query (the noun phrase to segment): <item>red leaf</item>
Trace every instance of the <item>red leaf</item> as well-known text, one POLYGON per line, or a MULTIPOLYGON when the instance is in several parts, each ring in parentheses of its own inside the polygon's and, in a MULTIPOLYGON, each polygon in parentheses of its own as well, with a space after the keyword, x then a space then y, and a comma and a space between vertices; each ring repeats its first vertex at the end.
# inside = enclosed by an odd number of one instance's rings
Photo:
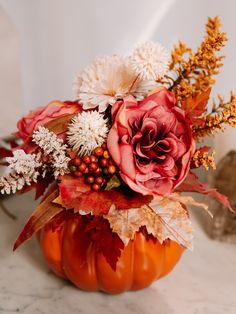
POLYGON ((0 159, 7 157, 12 157, 13 155, 12 151, 7 149, 3 147, 0 147, 0 159))
POLYGON ((207 105, 209 98, 211 90, 211 88, 208 89, 208 90, 200 94, 198 94, 195 96, 194 97, 190 96, 182 102, 182 108, 186 111, 187 115, 192 123, 198 123, 202 120, 199 118, 207 109, 207 105))
POLYGON ((64 223, 70 219, 74 219, 77 217, 79 220, 81 217, 83 217, 78 214, 74 214, 73 211, 67 210, 68 211, 63 210, 51 219, 45 226, 46 229, 48 230, 52 230, 53 232, 60 229, 64 224, 64 223))
POLYGON ((121 251, 124 249, 124 245, 122 241, 117 234, 112 232, 108 221, 102 217, 95 217, 86 225, 85 232, 89 234, 91 239, 94 243, 97 251, 102 253, 109 264, 114 271, 116 271, 116 265, 118 260, 121 255, 121 251))
POLYGON ((203 183, 199 181, 197 176, 196 175, 196 174, 190 172, 183 183, 177 188, 177 191, 182 192, 195 192, 210 196, 216 200, 221 203, 226 207, 232 212, 234 212, 231 206, 227 197, 219 192, 214 188, 210 188, 207 183, 203 183))
POLYGON ((17 141, 13 139, 6 142, 9 144, 10 144, 11 149, 13 149, 19 146, 20 145, 16 142, 17 141))
POLYGON ((47 176, 43 178, 39 178, 36 184, 35 185, 36 192, 35 196, 35 200, 36 200, 43 195, 46 190, 50 184, 54 181, 54 178, 51 176, 47 176))
POLYGON ((13 251, 14 250, 16 250, 21 244, 27 240, 32 237, 33 234, 37 232, 44 226, 56 215, 63 210, 63 207, 57 204, 52 203, 52 201, 56 198, 58 194, 58 190, 56 190, 50 194, 36 209, 31 216, 17 239, 14 245, 13 251))
POLYGON ((60 192, 60 196, 63 206, 67 209, 71 209, 73 208, 75 212, 82 210, 88 213, 92 211, 96 215, 107 214, 112 204, 114 204, 119 209, 139 208, 143 205, 151 202, 153 196, 144 196, 140 194, 127 189, 125 191, 120 189, 116 190, 95 192, 90 189, 89 185, 85 184, 83 178, 76 178, 69 175, 61 177, 61 182, 59 185, 60 192))

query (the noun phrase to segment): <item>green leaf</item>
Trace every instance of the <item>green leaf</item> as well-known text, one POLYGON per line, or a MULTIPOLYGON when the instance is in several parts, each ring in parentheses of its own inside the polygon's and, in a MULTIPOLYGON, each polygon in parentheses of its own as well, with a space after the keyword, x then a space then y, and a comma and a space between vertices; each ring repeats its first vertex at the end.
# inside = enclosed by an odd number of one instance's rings
POLYGON ((117 175, 113 175, 111 179, 109 180, 105 189, 106 190, 108 191, 114 189, 114 188, 118 188, 121 184, 121 182, 117 175))

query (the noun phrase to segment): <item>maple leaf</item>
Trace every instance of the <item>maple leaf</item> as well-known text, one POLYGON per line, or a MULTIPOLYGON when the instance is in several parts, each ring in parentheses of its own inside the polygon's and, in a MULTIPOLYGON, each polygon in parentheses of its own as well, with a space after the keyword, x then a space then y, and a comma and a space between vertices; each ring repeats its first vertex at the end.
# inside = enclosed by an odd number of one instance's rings
POLYGON ((51 202, 57 197, 59 191, 55 190, 54 190, 51 194, 46 197, 44 201, 40 204, 32 214, 24 227, 22 231, 15 242, 13 250, 16 250, 21 244, 27 240, 32 237, 33 234, 37 232, 43 227, 56 215, 60 212, 63 211, 63 207, 57 204, 51 202))
POLYGON ((141 227, 146 227, 147 232, 157 238, 161 244, 167 239, 171 239, 188 248, 192 249, 192 229, 190 220, 186 208, 180 203, 167 197, 160 200, 155 200, 149 205, 145 205, 140 208, 132 208, 125 211, 117 210, 115 206, 112 206, 108 214, 104 217, 109 221, 112 231, 118 234, 126 246, 129 241, 134 239, 135 233, 139 231, 141 227))
POLYGON ((76 212, 82 211, 88 213, 92 212, 94 215, 98 215, 107 214, 112 204, 115 204, 118 209, 128 209, 134 207, 140 207, 145 204, 147 204, 152 200, 153 196, 144 196, 138 193, 134 192, 130 190, 121 190, 123 189, 116 190, 95 192, 90 189, 89 185, 85 184, 83 178, 77 178, 70 175, 67 175, 60 178, 61 181, 59 185, 60 195, 60 201, 66 209, 72 209, 76 212))
POLYGON ((176 190, 176 191, 183 192, 195 192, 209 196, 213 198, 222 204, 232 212, 234 212, 229 201, 227 197, 219 192, 214 188, 210 188, 207 183, 203 183, 199 181, 197 175, 191 172, 190 172, 184 181, 176 190))
POLYGON ((211 91, 211 87, 204 92, 195 96, 190 96, 183 101, 181 107, 186 111, 187 115, 191 122, 192 123, 197 124, 195 123, 199 123, 203 120, 200 118, 199 118, 207 109, 207 105, 211 91))
POLYGON ((118 235, 111 230, 110 226, 108 221, 102 217, 95 217, 86 225, 85 232, 89 235, 91 240, 95 245, 97 251, 102 253, 109 264, 114 271, 116 270, 116 265, 118 260, 121 255, 121 251, 124 249, 124 245, 122 241, 118 235))

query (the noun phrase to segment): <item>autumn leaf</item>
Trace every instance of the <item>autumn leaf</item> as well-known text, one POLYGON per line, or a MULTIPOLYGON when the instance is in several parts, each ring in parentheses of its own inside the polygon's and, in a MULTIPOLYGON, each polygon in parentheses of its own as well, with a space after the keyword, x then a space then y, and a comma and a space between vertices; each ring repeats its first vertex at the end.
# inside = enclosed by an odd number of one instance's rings
POLYGON ((54 177, 50 176, 45 176, 44 178, 40 177, 35 185, 36 192, 35 196, 35 200, 39 199, 44 193, 52 182, 55 180, 54 177))
POLYGON ((211 91, 211 87, 204 92, 195 96, 190 96, 183 101, 182 104, 182 109, 184 109, 186 111, 187 115, 192 123, 199 123, 201 119, 199 118, 207 109, 207 105, 211 91))
POLYGON ((222 204, 232 212, 234 212, 229 201, 227 197, 219 192, 214 188, 210 188, 207 183, 203 183, 199 181, 197 175, 191 172, 190 172, 184 181, 176 190, 176 191, 181 192, 195 192, 206 195, 213 198, 222 204))
POLYGON ((12 157, 13 155, 12 151, 7 149, 3 147, 0 147, 0 159, 2 159, 6 157, 12 157))
POLYGON ((141 207, 142 205, 150 203, 153 197, 151 196, 144 196, 138 193, 134 192, 130 190, 117 190, 105 191, 105 190, 97 192, 91 190, 89 185, 85 184, 83 178, 77 178, 70 175, 67 175, 60 178, 61 181, 59 185, 60 195, 60 200, 66 209, 74 209, 74 212, 78 212, 82 211, 86 213, 90 213, 91 212, 95 215, 100 215, 107 214, 112 204, 115 204, 118 209, 128 209, 134 207, 141 207))
POLYGON ((109 264, 114 271, 116 270, 116 265, 119 258, 121 254, 121 252, 124 248, 124 244, 116 233, 112 232, 108 221, 102 217, 93 217, 91 221, 87 225, 85 229, 86 234, 89 235, 90 239, 94 244, 97 251, 102 253, 109 264))
POLYGON ((112 231, 118 234, 126 246, 129 241, 134 239, 135 233, 139 231, 141 227, 146 227, 147 232, 157 238, 161 244, 166 240, 169 239, 173 240, 185 247, 191 249, 192 247, 192 229, 190 220, 186 208, 179 202, 169 199, 167 197, 162 200, 157 200, 149 205, 145 205, 140 208, 132 208, 125 211, 119 210, 114 206, 112 206, 108 214, 104 217, 109 221, 112 231))
POLYGON ((30 238, 43 227, 56 215, 62 211, 63 211, 63 207, 57 204, 51 202, 57 197, 58 193, 58 190, 54 190, 50 195, 46 197, 44 201, 40 204, 32 214, 23 229, 16 241, 13 250, 15 250, 24 242, 30 238))
POLYGON ((61 116, 50 121, 45 124, 44 123, 44 127, 48 129, 49 131, 53 132, 58 135, 59 134, 63 133, 67 131, 68 125, 69 124, 71 120, 76 114, 66 114, 68 115, 61 116))

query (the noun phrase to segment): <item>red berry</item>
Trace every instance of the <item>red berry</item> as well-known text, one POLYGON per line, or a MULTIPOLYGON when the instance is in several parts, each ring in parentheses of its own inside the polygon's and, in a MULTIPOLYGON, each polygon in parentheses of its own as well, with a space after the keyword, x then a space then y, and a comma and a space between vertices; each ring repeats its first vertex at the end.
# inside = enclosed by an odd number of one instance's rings
POLYGON ((92 185, 92 189, 95 191, 100 191, 101 187, 101 185, 95 183, 92 185))
POLYGON ((94 162, 93 162, 89 164, 89 169, 90 171, 94 171, 98 168, 98 164, 94 162))
POLYGON ((108 173, 110 174, 114 174, 116 171, 116 167, 114 165, 110 165, 108 168, 108 173))
POLYGON ((104 149, 103 151, 102 147, 96 147, 94 151, 94 155, 98 157, 103 155, 104 149))
POLYGON ((84 172, 86 168, 86 164, 84 163, 80 163, 82 164, 78 167, 79 171, 84 172))
POLYGON ((85 180, 88 184, 93 184, 95 180, 93 176, 89 175, 91 176, 87 176, 85 180))
POLYGON ((93 171, 93 174, 96 176, 100 176, 102 169, 98 167, 97 169, 93 171))
POLYGON ((108 164, 108 160, 104 158, 103 158, 99 160, 99 163, 101 167, 106 167, 108 164))
POLYGON ((95 179, 95 183, 96 183, 100 185, 104 184, 103 183, 103 178, 100 176, 95 179))
POLYGON ((96 156, 92 155, 89 157, 91 158, 91 162, 97 162, 98 160, 96 156))
POLYGON ((74 159, 74 163, 76 166, 80 166, 82 162, 80 157, 78 157, 74 159))
POLYGON ((90 164, 91 160, 91 157, 87 155, 85 157, 84 155, 82 159, 85 164, 90 164))

